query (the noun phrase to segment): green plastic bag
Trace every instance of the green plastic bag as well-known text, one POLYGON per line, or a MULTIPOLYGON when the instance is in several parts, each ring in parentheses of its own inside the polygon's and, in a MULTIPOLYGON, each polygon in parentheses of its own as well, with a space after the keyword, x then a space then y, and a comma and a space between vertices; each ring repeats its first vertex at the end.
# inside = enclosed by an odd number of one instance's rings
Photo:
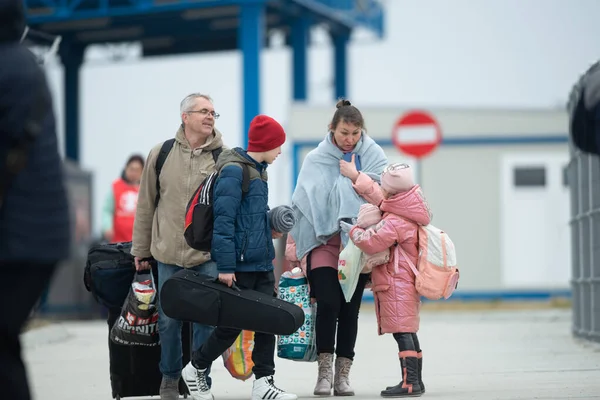
POLYGON ((294 333, 290 335, 279 335, 277 341, 277 353, 278 357, 295 361, 313 362, 317 360, 315 330, 316 304, 311 304, 308 282, 301 269, 297 267, 291 271, 287 271, 282 274, 279 281, 278 292, 278 298, 297 305, 302 308, 305 314, 305 319, 303 325, 294 333))

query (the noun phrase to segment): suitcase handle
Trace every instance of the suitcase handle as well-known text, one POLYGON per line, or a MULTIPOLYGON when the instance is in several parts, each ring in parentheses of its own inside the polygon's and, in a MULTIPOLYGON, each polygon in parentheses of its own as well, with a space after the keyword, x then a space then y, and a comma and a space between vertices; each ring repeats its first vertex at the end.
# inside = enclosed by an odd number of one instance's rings
POLYGON ((232 281, 232 285, 231 288, 237 291, 241 291, 241 289, 237 286, 235 281, 232 281))
MULTIPOLYGON (((233 280, 232 283, 231 289, 235 290, 236 291, 241 292, 241 290, 236 284, 235 280, 233 280)), ((217 283, 223 285, 227 287, 228 286, 223 283, 217 278, 215 278, 215 283, 217 283)))
MULTIPOLYGON (((232 283, 231 289, 235 290, 236 291, 241 292, 241 290, 236 284, 235 280, 233 280, 232 283)), ((207 280, 207 282, 211 282, 219 284, 227 287, 227 285, 226 285, 219 280, 218 278, 213 278, 215 279, 211 281, 207 280)), ((197 272, 193 272, 193 275, 197 277, 199 277, 201 274, 197 272)))

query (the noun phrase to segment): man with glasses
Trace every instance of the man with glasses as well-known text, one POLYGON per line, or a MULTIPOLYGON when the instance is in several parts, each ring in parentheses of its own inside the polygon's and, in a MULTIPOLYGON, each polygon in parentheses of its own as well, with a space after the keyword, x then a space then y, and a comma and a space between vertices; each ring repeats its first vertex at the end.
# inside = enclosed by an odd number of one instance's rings
MULTIPOLYGON (((135 218, 131 253, 135 256, 135 265, 138 270, 151 268, 149 262, 153 257, 158 263, 158 289, 159 293, 166 279, 182 268, 187 268, 216 277, 217 273, 216 265, 211 259, 210 253, 195 250, 189 247, 184 238, 184 222, 186 207, 191 196, 206 176, 214 171, 217 158, 223 147, 222 135, 214 126, 219 114, 215 112, 212 100, 209 95, 194 93, 184 98, 180 106, 181 124, 174 138, 156 146, 149 153, 140 184, 138 202, 135 218), (157 179, 157 159, 159 166, 159 179, 157 179), (160 159, 164 159, 164 164, 160 168, 160 159)), ((161 400, 177 400, 179 396, 179 381, 182 369, 182 345, 181 338, 182 322, 167 317, 159 304, 159 332, 161 340, 161 359, 159 367, 163 376, 160 391, 161 400)), ((194 324, 193 341, 193 351, 199 348, 212 331, 212 327, 194 324)))

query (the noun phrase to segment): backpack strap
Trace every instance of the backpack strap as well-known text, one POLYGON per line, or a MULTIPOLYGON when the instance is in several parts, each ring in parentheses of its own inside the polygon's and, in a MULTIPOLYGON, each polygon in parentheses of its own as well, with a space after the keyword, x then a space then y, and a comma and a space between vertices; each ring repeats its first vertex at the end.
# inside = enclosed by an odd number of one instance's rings
MULTIPOLYGON (((242 181, 242 190, 243 194, 248 193, 249 189, 250 179, 250 175, 249 168, 247 164, 239 163, 241 165, 242 169, 243 176, 242 181)), ((222 146, 218 148, 211 151, 215 164, 216 165, 219 156, 222 152, 223 151, 222 146)))
POLYGON ((222 146, 211 151, 215 165, 216 165, 219 155, 223 152, 222 146))
POLYGON ((396 244, 396 253, 394 259, 394 267, 397 274, 399 270, 398 264, 399 262, 399 254, 401 253, 415 275, 416 276, 420 275, 420 274, 416 267, 400 244, 396 244))
POLYGON ((235 164, 240 166, 242 170, 242 195, 244 195, 249 192, 250 178, 250 172, 249 168, 250 168, 247 164, 235 161, 225 163, 222 167, 218 172, 218 174, 220 174, 223 167, 230 165, 235 164))
POLYGON ((164 164, 166 159, 174 144, 175 140, 176 139, 172 138, 164 142, 161 148, 155 164, 156 178, 156 191, 157 191, 155 199, 155 207, 157 207, 160 199, 160 175, 164 164))
POLYGON ((247 164, 242 164, 242 171, 243 175, 242 184, 242 191, 243 195, 249 192, 250 179, 250 175, 249 168, 247 164))

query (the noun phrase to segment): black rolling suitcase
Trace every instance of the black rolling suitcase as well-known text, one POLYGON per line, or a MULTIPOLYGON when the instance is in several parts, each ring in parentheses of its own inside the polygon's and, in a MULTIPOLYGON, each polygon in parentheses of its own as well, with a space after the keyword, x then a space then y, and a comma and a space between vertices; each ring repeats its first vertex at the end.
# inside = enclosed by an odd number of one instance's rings
MULTIPOLYGON (((108 311, 107 323, 108 327, 109 369, 112 392, 112 397, 118 400, 125 397, 158 396, 162 377, 159 369, 160 355, 160 346, 149 347, 141 346, 132 346, 117 344, 110 340, 110 330, 121 314, 121 308, 127 297, 135 274, 134 259, 130 253, 131 247, 131 241, 122 243, 103 243, 95 245, 90 248, 84 274, 84 285, 93 295, 97 301, 107 307, 108 311)), ((192 339, 191 324, 183 322, 182 337, 183 367, 191 360, 191 347, 192 339)), ((179 389, 181 394, 187 397, 188 393, 185 383, 181 380, 179 389)), ((158 277, 156 264, 154 262, 152 270, 156 283, 158 277)))
POLYGON ((253 290, 230 288, 210 276, 184 269, 176 273, 164 282, 160 295, 161 304, 165 314, 175 319, 209 325, 227 327, 256 332, 262 332, 280 335, 290 335, 297 331, 304 322, 305 315, 303 310, 298 306, 272 296, 266 295, 253 290))

